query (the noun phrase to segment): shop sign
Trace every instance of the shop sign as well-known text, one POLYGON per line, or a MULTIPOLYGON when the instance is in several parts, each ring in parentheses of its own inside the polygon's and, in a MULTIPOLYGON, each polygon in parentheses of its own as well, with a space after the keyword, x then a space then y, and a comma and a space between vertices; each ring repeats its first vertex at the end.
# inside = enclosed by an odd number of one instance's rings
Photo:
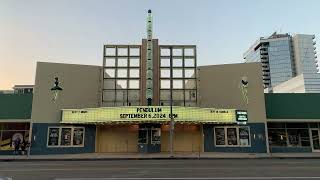
POLYGON ((248 120, 248 116, 247 111, 243 110, 237 110, 235 111, 236 113, 236 121, 239 122, 247 122, 248 120))
POLYGON ((236 109, 223 109, 207 108, 191 107, 187 107, 173 106, 172 116, 170 112, 170 106, 126 106, 124 107, 104 107, 98 108, 76 109, 62 109, 62 123, 101 123, 124 122, 137 122, 146 121, 163 122, 170 121, 171 117, 177 122, 186 122, 203 123, 218 122, 236 123, 236 109))

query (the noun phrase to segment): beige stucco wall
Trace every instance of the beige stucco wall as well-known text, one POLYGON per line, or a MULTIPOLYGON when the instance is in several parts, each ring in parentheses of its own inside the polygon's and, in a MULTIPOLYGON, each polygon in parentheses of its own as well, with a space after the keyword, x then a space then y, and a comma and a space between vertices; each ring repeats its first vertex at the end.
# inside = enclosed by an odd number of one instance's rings
POLYGON ((33 122, 50 123, 58 123, 61 119, 61 109, 68 108, 78 108, 99 107, 101 99, 101 67, 99 66, 78 65, 70 64, 51 63, 43 62, 38 62, 37 64, 33 102, 32 114, 31 118, 33 122), (55 102, 52 101, 53 95, 50 90, 54 85, 54 78, 59 77, 60 85, 63 89, 55 102))
POLYGON ((227 108, 233 108, 248 111, 248 122, 265 122, 266 118, 262 77, 261 63, 241 63, 239 64, 232 64, 218 65, 202 66, 198 67, 199 79, 198 77, 199 101, 200 107, 227 108), (247 105, 244 100, 240 89, 242 77, 247 76, 248 82, 249 82, 248 89, 248 96, 249 102, 247 105))

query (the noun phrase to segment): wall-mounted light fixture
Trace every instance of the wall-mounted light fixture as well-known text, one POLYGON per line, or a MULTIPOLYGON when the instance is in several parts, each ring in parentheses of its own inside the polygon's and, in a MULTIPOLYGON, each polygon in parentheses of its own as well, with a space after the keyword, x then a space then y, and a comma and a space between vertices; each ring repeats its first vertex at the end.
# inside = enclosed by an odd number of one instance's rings
POLYGON ((52 91, 53 95, 52 101, 55 102, 57 100, 59 93, 59 92, 63 90, 59 85, 60 82, 59 81, 58 77, 53 78, 55 79, 54 85, 55 86, 51 88, 51 93, 52 91))

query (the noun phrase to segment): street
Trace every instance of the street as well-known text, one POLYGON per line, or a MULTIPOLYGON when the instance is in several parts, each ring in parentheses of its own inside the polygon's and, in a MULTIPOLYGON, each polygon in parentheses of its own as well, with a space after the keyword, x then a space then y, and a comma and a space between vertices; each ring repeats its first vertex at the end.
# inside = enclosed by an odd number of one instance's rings
POLYGON ((0 176, 2 179, 23 180, 74 180, 78 179, 85 180, 100 180, 151 179, 202 179, 225 180, 243 180, 247 179, 252 180, 278 180, 301 179, 305 180, 312 179, 320 179, 320 159, 213 159, 207 160, 129 160, 83 161, 52 161, 0 162, 0 176))

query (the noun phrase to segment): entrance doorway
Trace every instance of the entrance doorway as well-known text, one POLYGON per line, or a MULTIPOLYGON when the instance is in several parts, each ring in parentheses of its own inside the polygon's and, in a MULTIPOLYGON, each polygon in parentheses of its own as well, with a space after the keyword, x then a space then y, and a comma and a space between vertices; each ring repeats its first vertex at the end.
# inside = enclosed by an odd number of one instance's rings
POLYGON ((138 152, 143 153, 156 153, 160 152, 161 148, 161 131, 160 124, 141 124, 139 125, 138 140, 138 152))
POLYGON ((313 128, 311 128, 310 131, 311 139, 312 151, 315 152, 320 152, 320 133, 319 129, 313 128))

